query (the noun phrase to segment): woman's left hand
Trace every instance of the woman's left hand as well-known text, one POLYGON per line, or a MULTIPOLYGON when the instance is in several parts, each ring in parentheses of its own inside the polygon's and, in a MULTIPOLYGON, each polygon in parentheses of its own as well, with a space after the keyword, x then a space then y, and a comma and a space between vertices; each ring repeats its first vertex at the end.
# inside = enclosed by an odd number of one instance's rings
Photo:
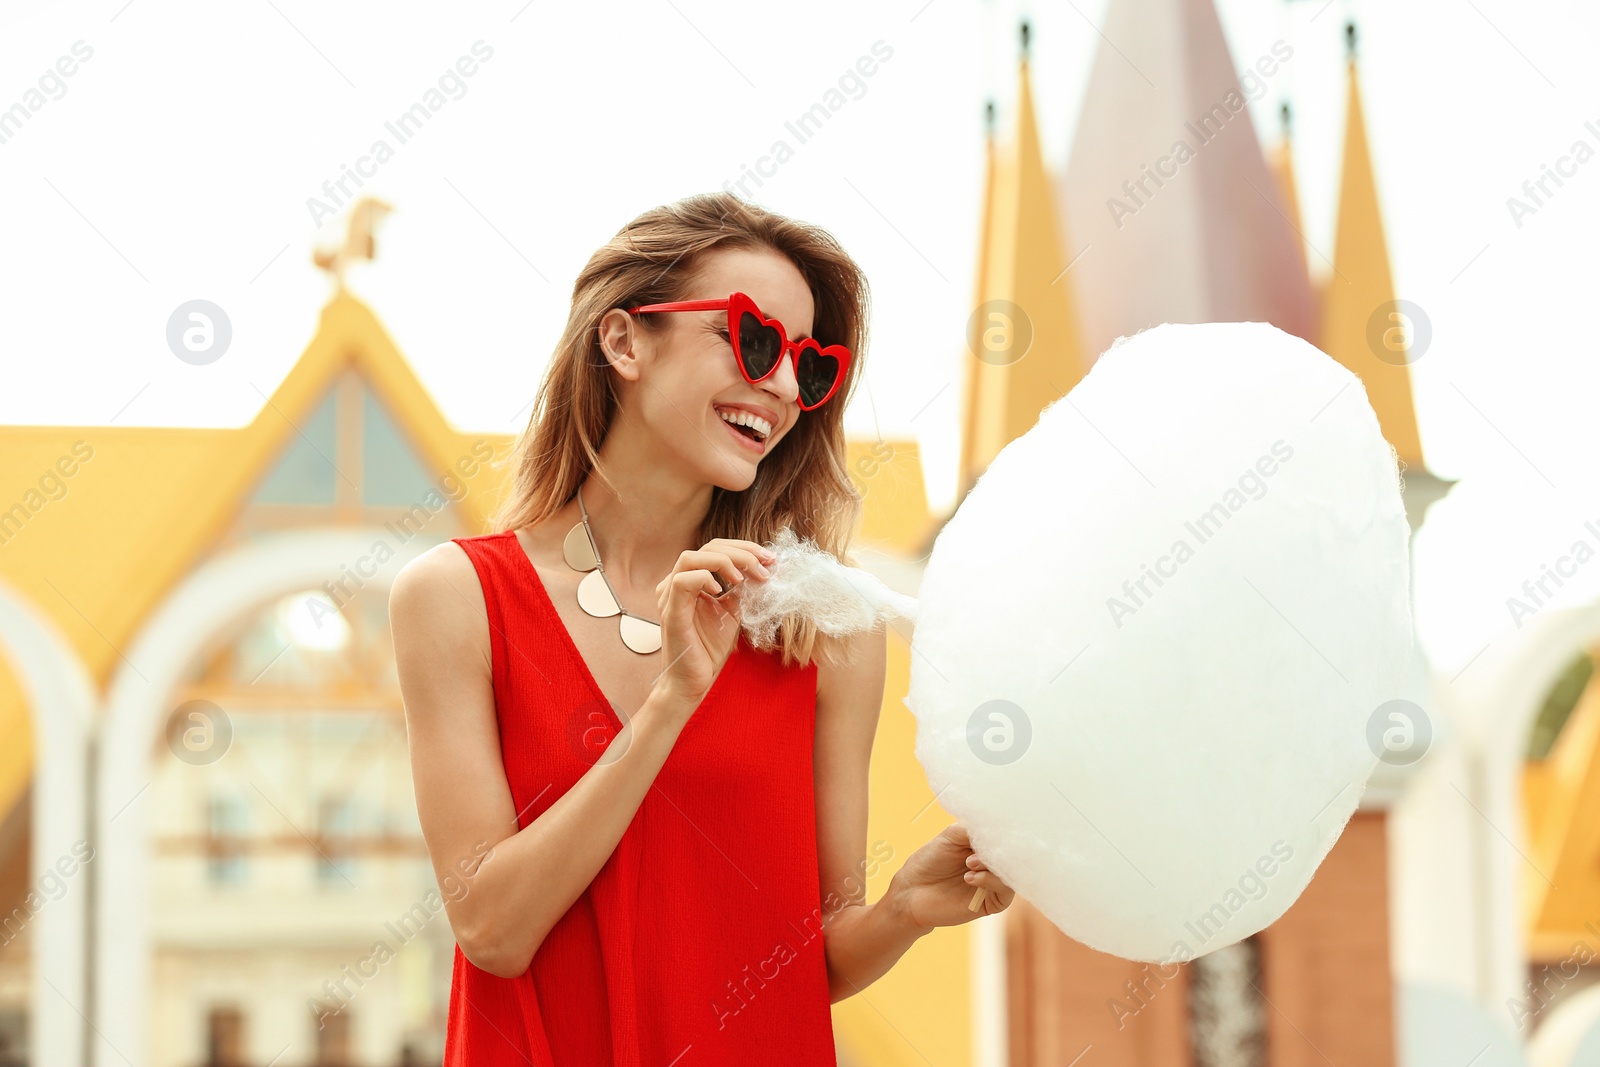
POLYGON ((982 862, 972 850, 966 828, 957 822, 948 827, 912 854, 893 878, 900 883, 903 909, 914 926, 925 928, 960 925, 979 917, 1003 911, 1014 898, 1014 891, 982 862), (979 910, 970 910, 969 906, 979 887, 988 890, 979 910))

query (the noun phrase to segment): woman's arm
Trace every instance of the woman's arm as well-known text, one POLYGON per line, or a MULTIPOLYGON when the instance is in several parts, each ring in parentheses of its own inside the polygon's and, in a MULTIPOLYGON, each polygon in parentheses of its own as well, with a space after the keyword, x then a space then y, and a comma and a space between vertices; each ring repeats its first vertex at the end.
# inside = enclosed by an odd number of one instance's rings
POLYGON ((956 925, 1005 909, 1015 893, 974 855, 964 827, 953 823, 916 851, 894 875, 880 900, 867 905, 865 879, 870 757, 885 685, 887 629, 866 632, 851 638, 849 662, 833 669, 819 663, 816 738, 814 761, 818 818, 819 871, 824 911, 824 944, 832 1003, 852 996, 886 973, 917 939, 939 926, 956 925), (978 912, 967 907, 978 887, 989 890, 978 912))
POLYGON ((458 943, 473 965, 504 978, 525 972, 543 938, 592 881, 614 850, 698 702, 673 695, 669 687, 658 685, 613 744, 625 746, 617 759, 598 762, 531 824, 520 830, 499 747, 486 607, 474 566, 459 545, 447 541, 418 557, 398 574, 390 596, 390 617, 406 718, 420 825, 441 886, 466 883, 465 893, 450 893, 445 908, 458 943))
MULTIPOLYGON (((667 664, 646 699, 597 763, 529 825, 520 830, 499 747, 487 612, 475 567, 460 546, 448 541, 419 556, 400 572, 390 593, 390 618, 406 718, 420 824, 441 887, 458 885, 457 870, 467 879, 464 892, 450 894, 445 908, 458 943, 473 965, 504 978, 525 973, 545 936, 591 883, 620 840, 686 724, 713 683, 737 638, 737 622, 708 595, 726 583, 762 573, 757 555, 767 551, 753 542, 716 538, 698 550, 684 551, 656 589, 667 664)), ((557 717, 577 710, 557 707, 540 711, 557 717)))
POLYGON ((866 904, 865 856, 867 848, 870 755, 882 701, 886 668, 886 627, 848 638, 849 660, 835 669, 819 662, 814 765, 818 826, 819 873, 824 917, 824 942, 831 1001, 845 999, 882 976, 927 929, 914 926, 899 906, 899 893, 888 893, 874 904, 866 904))

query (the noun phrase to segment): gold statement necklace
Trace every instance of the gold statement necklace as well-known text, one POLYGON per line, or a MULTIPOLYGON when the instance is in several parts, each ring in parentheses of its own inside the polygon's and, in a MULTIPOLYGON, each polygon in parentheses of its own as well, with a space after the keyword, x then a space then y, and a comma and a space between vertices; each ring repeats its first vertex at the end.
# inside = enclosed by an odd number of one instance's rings
POLYGON ((606 577, 580 490, 577 494, 582 521, 572 527, 562 544, 565 562, 575 571, 589 572, 577 588, 577 599, 582 610, 594 617, 605 618, 620 614, 619 629, 622 642, 631 650, 640 654, 654 653, 661 648, 661 624, 633 614, 622 608, 606 577))

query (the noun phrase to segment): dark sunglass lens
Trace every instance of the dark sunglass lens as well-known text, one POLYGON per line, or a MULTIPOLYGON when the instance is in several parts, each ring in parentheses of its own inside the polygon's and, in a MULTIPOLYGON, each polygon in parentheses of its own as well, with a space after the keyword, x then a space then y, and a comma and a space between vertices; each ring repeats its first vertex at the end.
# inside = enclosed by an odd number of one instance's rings
POLYGON ((808 407, 819 403, 833 387, 839 373, 839 360, 808 347, 801 351, 798 363, 798 381, 800 401, 808 407))
POLYGON ((739 318, 739 352, 746 374, 753 379, 760 379, 772 370, 781 352, 781 338, 776 328, 763 324, 753 313, 745 312, 739 318))

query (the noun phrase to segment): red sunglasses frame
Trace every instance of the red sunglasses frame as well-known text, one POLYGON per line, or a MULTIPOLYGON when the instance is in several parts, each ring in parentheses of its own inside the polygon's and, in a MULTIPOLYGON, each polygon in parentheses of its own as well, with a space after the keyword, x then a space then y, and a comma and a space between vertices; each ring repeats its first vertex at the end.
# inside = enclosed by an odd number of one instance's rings
POLYGON ((797 380, 800 375, 800 360, 807 347, 821 356, 836 359, 839 369, 828 392, 814 404, 807 405, 797 394, 797 402, 801 410, 810 411, 820 407, 833 397, 847 376, 852 355, 845 345, 822 346, 814 337, 791 342, 782 323, 763 314, 752 299, 744 293, 734 292, 728 298, 673 302, 626 308, 630 314, 682 311, 727 311, 730 342, 734 352, 736 364, 746 381, 755 384, 775 374, 787 353, 791 357, 797 380), (740 347, 739 319, 746 312, 753 314, 761 325, 776 329, 781 343, 779 354, 769 371, 759 377, 750 377, 740 347))

